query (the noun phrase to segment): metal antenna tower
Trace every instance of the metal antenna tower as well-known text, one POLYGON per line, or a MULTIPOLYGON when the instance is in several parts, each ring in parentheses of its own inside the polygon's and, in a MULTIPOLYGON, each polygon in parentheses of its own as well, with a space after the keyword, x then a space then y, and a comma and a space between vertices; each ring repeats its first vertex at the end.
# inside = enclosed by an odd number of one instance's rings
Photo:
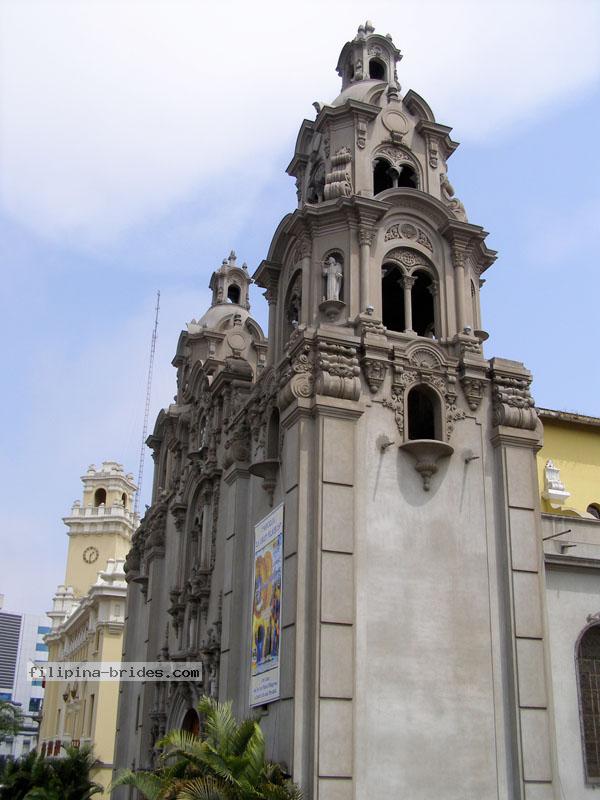
POLYGON ((139 509, 139 504, 142 488, 146 442, 150 407, 152 379, 157 335, 160 301, 160 292, 158 289, 155 312, 155 318, 152 336, 148 369, 146 393, 142 438, 140 452, 137 486, 134 507, 134 513, 138 515, 139 509))

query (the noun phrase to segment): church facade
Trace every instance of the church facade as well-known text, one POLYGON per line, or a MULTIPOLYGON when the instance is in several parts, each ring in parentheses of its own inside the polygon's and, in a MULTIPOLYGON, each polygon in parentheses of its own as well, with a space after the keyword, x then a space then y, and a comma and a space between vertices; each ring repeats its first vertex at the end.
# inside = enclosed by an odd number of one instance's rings
MULTIPOLYGON (((479 291, 497 255, 485 245, 486 230, 469 220, 448 176, 449 159, 458 145, 418 93, 401 91, 396 70, 401 55, 391 40, 366 23, 343 48, 336 68, 342 80, 341 95, 302 123, 288 172, 297 181, 298 207, 280 222, 266 257, 253 276, 269 303, 268 337, 249 314, 250 274, 232 253, 211 276, 212 306, 181 334, 173 364, 177 371, 177 398, 159 416, 149 442, 155 461, 153 501, 136 534, 126 564, 128 595, 124 661, 202 661, 204 678, 198 683, 126 683, 121 686, 116 752, 117 768, 148 768, 156 759, 156 743, 170 727, 199 728, 195 702, 204 693, 232 700, 236 715, 259 715, 273 759, 283 763, 310 800, 344 800, 383 797, 547 800, 561 796, 549 634, 549 621, 536 458, 543 429, 530 394, 531 373, 519 362, 484 357, 479 291)), ((594 781, 580 751, 574 798, 586 796, 594 781)))

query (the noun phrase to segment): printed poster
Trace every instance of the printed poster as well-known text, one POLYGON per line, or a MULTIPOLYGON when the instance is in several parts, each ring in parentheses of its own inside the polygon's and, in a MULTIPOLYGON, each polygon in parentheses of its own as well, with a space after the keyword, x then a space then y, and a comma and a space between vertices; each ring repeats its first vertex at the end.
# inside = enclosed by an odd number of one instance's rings
POLYGON ((262 705, 278 699, 280 692, 280 655, 283 543, 283 527, 284 507, 282 503, 255 526, 253 601, 252 608, 250 706, 262 705))

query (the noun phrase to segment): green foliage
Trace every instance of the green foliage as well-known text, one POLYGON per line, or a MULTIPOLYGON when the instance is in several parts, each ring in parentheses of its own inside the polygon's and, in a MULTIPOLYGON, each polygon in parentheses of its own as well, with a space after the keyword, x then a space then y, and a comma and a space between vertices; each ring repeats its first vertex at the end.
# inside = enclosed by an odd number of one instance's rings
POLYGON ((279 766, 266 761, 264 736, 258 723, 251 719, 237 722, 232 712, 231 703, 218 703, 211 698, 205 697, 199 701, 198 710, 204 719, 204 730, 200 737, 185 731, 173 730, 157 745, 163 749, 160 766, 156 772, 124 772, 116 779, 111 788, 124 785, 136 787, 147 800, 303 800, 299 788, 288 780, 279 766))
POLYGON ((19 759, 8 763, 0 779, 0 800, 88 800, 94 795, 102 791, 102 787, 89 780, 89 773, 94 761, 89 749, 68 747, 64 758, 56 759, 43 758, 33 751, 19 759))
POLYGON ((7 737, 11 737, 17 735, 20 729, 22 718, 20 708, 11 702, 4 700, 0 700, 0 741, 4 741, 7 737))

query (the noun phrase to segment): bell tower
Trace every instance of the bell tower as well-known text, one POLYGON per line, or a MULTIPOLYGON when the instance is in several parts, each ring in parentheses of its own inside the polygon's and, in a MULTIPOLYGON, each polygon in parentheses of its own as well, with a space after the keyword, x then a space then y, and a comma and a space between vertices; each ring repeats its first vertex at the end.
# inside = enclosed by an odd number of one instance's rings
POLYGON ((553 722, 551 709, 535 459, 542 432, 529 390, 532 376, 520 362, 486 358, 479 300, 484 274, 497 258, 482 227, 470 221, 449 179, 449 161, 458 144, 416 91, 402 92, 396 72, 401 52, 368 21, 343 48, 337 66, 342 93, 330 103, 315 103, 316 119, 302 122, 288 173, 296 179, 298 208, 283 219, 254 278, 269 302, 269 367, 262 379, 276 387, 282 437, 275 502, 285 502, 284 614, 282 683, 288 693, 271 706, 262 726, 289 730, 290 740, 277 755, 293 765, 293 773, 311 798, 367 798, 375 785, 381 795, 417 798, 550 798, 556 796, 553 722))

